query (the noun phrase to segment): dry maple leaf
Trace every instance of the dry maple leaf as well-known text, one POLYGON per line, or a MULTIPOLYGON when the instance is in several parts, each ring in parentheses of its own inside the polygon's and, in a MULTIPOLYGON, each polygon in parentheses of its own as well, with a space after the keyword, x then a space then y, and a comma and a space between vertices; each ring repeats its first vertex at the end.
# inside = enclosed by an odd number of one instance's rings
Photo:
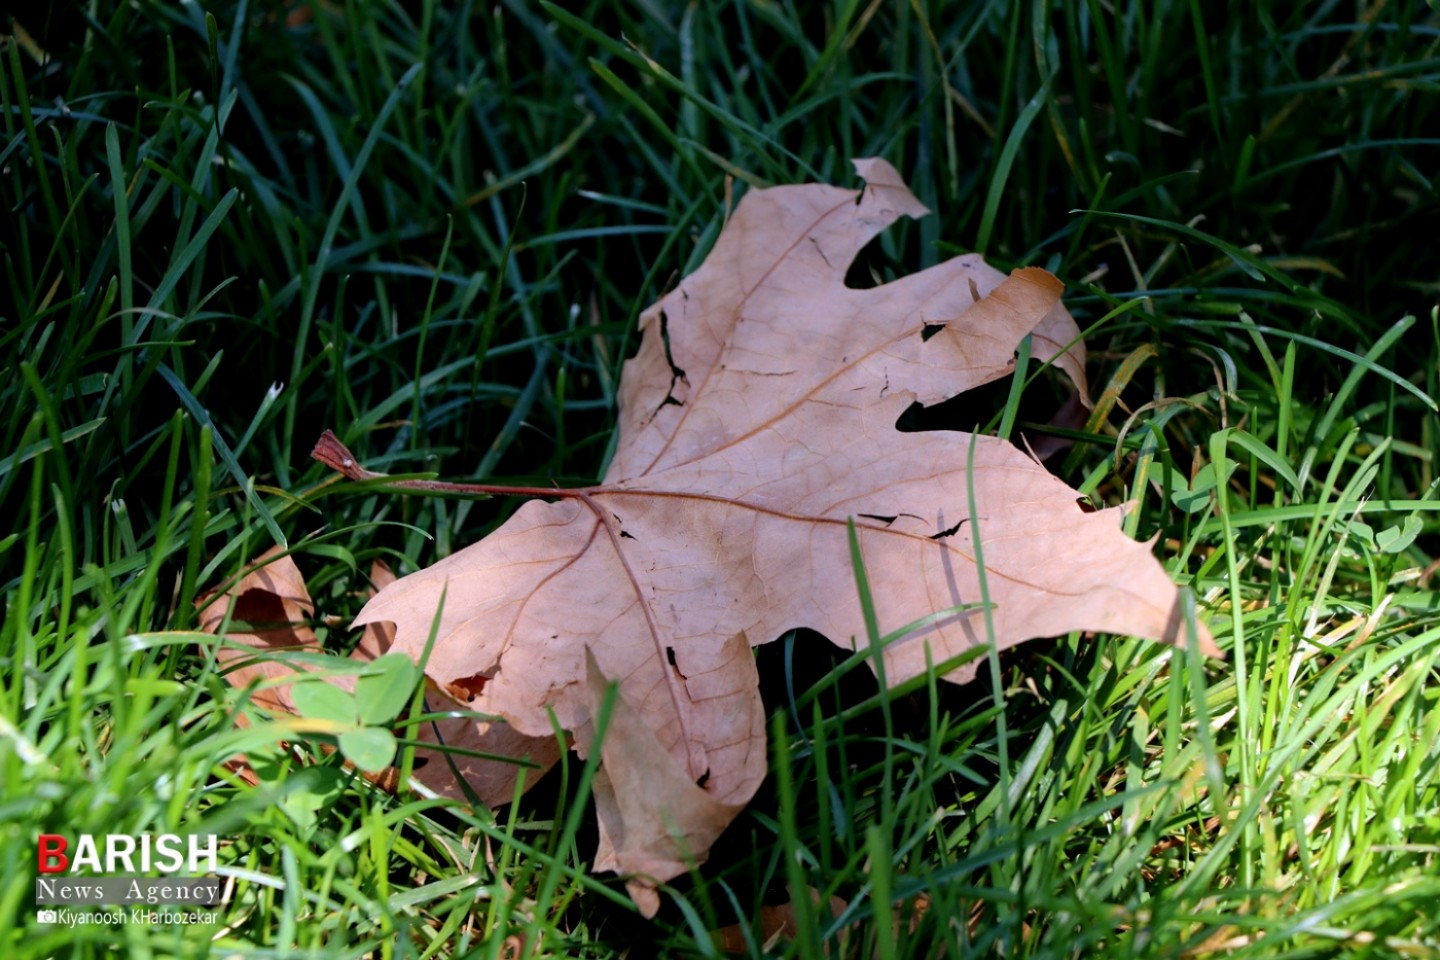
MULTIPOLYGON (((629 889, 647 916, 659 906, 655 888, 697 861, 755 791, 766 771, 764 725, 751 646, 807 626, 846 646, 867 635, 848 550, 847 522, 855 522, 882 632, 966 606, 886 647, 885 677, 896 684, 987 640, 972 537, 981 539, 997 648, 1080 629, 1174 641, 1184 632, 1177 589, 1146 546, 1123 535, 1118 508, 1086 514, 1074 491, 1004 440, 955 432, 901 433, 895 423, 912 402, 935 403, 1010 373, 1022 337, 1084 391, 1083 355, 1075 322, 1059 303, 1061 283, 1041 269, 1020 269, 1007 278, 970 254, 874 289, 846 288, 845 273, 860 248, 900 216, 927 213, 887 162, 856 160, 864 191, 811 184, 751 191, 740 203, 702 266, 641 317, 642 346, 622 372, 618 451, 601 485, 577 490, 528 490, 532 499, 488 538, 380 591, 356 621, 396 623, 395 649, 420 659, 443 594, 445 603, 426 672, 443 690, 474 692, 467 705, 538 741, 550 736, 552 712, 584 755, 593 747, 592 719, 609 680, 619 684, 595 797, 602 831, 595 867, 630 874, 629 889), (970 517, 968 484, 972 484, 978 515, 970 517)), ((315 456, 352 477, 371 476, 328 434, 315 456)), ((968 680, 974 665, 954 671, 947 679, 968 680)), ((1198 645, 1217 652, 1202 625, 1198 645)))

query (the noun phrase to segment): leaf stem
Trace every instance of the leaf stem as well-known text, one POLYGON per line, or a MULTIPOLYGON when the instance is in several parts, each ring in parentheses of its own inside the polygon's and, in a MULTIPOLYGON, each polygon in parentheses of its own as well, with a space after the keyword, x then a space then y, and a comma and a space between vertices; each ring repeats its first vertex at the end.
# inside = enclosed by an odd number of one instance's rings
MULTIPOLYGON (((389 482, 392 487, 438 492, 580 499, 595 508, 590 496, 593 488, 572 488, 516 486, 464 483, 418 479, 397 479, 389 482)), ((386 480, 388 475, 371 471, 362 467, 351 452, 332 431, 327 429, 318 440, 311 454, 312 458, 322 463, 353 481, 386 480)))

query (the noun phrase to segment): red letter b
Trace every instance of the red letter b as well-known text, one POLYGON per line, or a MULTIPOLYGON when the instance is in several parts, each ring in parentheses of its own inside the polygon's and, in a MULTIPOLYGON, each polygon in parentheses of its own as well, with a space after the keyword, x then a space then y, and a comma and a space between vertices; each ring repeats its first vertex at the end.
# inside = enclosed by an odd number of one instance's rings
POLYGON ((38 869, 41 874, 65 872, 69 864, 69 860, 65 853, 68 845, 66 839, 59 835, 43 834, 39 836, 37 859, 38 869))

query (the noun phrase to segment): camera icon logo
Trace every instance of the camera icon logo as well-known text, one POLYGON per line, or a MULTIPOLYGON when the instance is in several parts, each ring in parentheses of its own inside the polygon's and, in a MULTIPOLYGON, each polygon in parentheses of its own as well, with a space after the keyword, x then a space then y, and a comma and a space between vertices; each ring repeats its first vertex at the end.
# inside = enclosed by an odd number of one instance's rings
POLYGON ((58 912, 54 909, 42 909, 37 912, 37 919, 39 923, 45 923, 52 924, 58 922, 58 912))

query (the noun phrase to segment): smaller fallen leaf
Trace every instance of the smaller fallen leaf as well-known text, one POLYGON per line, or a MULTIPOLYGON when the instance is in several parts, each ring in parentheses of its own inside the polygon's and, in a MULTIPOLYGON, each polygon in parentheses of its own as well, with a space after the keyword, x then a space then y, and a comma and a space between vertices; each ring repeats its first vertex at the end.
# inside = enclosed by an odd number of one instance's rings
MULTIPOLYGON (((794 940, 799 931, 793 890, 791 899, 782 904, 762 907, 757 919, 761 948, 768 953, 782 942, 794 940)), ((930 897, 922 893, 892 905, 891 929, 897 939, 904 933, 915 934, 930 906, 930 897)), ((721 951, 739 953, 751 952, 746 939, 746 924, 733 924, 710 932, 712 941, 721 951)), ((831 919, 840 919, 848 906, 845 900, 837 896, 830 896, 829 907, 831 919)), ((812 887, 806 887, 812 913, 819 909, 820 892, 812 887)), ((843 927, 841 931, 849 931, 859 922, 853 919, 843 927)), ((826 943, 826 954, 830 953, 830 944, 826 943)), ((943 948, 936 956, 944 956, 943 948)))
MULTIPOLYGON (((300 572, 291 557, 276 546, 257 558, 251 568, 226 592, 208 591, 196 599, 200 630, 217 635, 229 616, 231 627, 224 633, 228 640, 256 649, 258 655, 233 645, 220 645, 215 655, 228 683, 242 690, 256 682, 250 701, 272 712, 294 712, 289 685, 265 684, 297 674, 294 666, 268 654, 293 651, 323 652, 309 623, 314 617, 314 606, 300 572)), ((249 722, 239 713, 235 720, 242 726, 249 722)))
MULTIPOLYGON (((348 662, 361 666, 352 674, 310 678, 306 665, 283 658, 290 652, 325 655, 310 625, 316 612, 302 574, 291 557, 277 547, 261 555, 229 590, 206 592, 196 600, 202 630, 217 635, 229 616, 230 625, 215 655, 227 682, 241 690, 254 685, 249 701, 274 714, 296 714, 348 727, 334 732, 342 753, 380 787, 393 791, 398 785, 398 771, 390 766, 399 744, 387 726, 408 706, 420 670, 408 655, 387 654, 394 640, 395 628, 389 623, 368 624, 348 662)), ((426 744, 444 745, 445 751, 416 747, 414 779, 443 796, 468 801, 464 782, 483 803, 494 807, 510 801, 522 774, 526 790, 559 758, 562 747, 554 737, 526 737, 504 723, 487 723, 470 709, 469 699, 479 690, 468 691, 456 683, 449 692, 428 681, 424 709, 431 714, 447 714, 408 727, 405 735, 426 744)), ((397 579, 388 566, 377 559, 369 576, 376 591, 397 579)), ((245 755, 231 759, 230 767, 252 786, 260 781, 245 755)), ((236 724, 249 725, 245 714, 236 712, 236 724)), ((347 662, 336 657, 336 668, 347 662)))
MULTIPOLYGON (((762 906, 758 920, 759 945, 767 954, 779 944, 794 939, 799 929, 792 890, 792 898, 781 905, 762 906)), ((720 951, 734 953, 750 953, 750 947, 747 941, 745 928, 751 925, 737 923, 711 931, 712 941, 720 951)), ((846 901, 837 896, 831 896, 829 903, 831 918, 839 918, 847 907, 846 901)), ((812 905, 812 911, 819 908, 820 892, 812 887, 807 887, 806 892, 812 905)))

